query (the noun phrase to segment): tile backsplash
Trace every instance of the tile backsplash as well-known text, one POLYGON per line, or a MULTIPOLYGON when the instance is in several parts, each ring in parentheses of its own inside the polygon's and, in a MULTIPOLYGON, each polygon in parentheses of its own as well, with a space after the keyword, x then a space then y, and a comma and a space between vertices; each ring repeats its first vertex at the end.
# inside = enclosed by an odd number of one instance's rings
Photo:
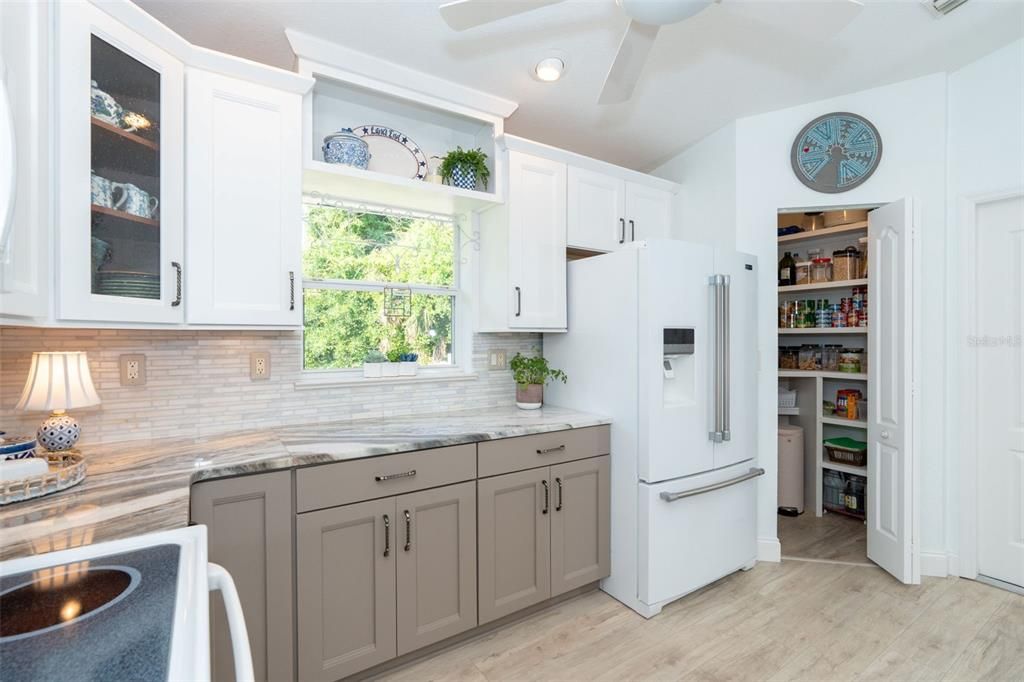
POLYGON ((33 351, 85 350, 88 354, 90 370, 103 405, 73 411, 83 428, 82 444, 169 437, 191 438, 238 430, 302 423, 512 405, 514 401, 514 384, 509 371, 488 371, 487 352, 495 347, 508 350, 508 356, 541 348, 540 334, 474 334, 472 365, 477 379, 409 384, 297 388, 295 383, 303 378, 301 333, 293 331, 195 331, 56 329, 0 327, 0 431, 33 433, 46 414, 13 410, 26 380, 33 351), (140 353, 146 356, 146 385, 120 386, 119 355, 140 353), (250 380, 250 352, 269 351, 271 358, 271 379, 259 381, 250 380))

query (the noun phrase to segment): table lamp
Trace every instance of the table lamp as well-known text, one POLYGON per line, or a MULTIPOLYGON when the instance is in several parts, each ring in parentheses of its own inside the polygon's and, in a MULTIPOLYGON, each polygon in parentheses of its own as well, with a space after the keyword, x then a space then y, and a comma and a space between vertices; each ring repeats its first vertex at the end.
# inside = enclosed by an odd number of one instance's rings
POLYGON ((37 441, 49 451, 63 451, 72 448, 79 439, 81 429, 79 423, 64 411, 71 409, 96 405, 102 403, 93 385, 85 352, 33 352, 31 367, 22 394, 15 408, 26 411, 51 411, 51 415, 41 424, 37 432, 37 441))

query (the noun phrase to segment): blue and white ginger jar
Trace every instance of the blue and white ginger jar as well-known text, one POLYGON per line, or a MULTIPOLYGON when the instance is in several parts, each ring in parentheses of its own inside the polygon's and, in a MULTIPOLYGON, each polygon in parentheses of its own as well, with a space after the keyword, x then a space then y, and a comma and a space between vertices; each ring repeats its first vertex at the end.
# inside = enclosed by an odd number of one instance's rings
POLYGON ((325 162, 335 164, 343 164, 366 170, 371 157, 368 145, 365 141, 355 134, 351 128, 342 128, 341 130, 325 137, 322 149, 325 162))

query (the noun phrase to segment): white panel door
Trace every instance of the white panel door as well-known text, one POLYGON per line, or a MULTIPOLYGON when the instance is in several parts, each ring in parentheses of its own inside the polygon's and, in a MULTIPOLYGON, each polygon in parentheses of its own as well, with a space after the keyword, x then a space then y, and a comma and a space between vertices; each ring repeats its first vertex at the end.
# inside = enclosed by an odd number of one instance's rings
POLYGON ((601 251, 613 251, 626 241, 625 200, 625 184, 622 180, 604 174, 570 166, 568 173, 567 242, 570 247, 601 251))
POLYGON ((301 96, 201 70, 187 70, 187 217, 186 238, 188 261, 186 301, 189 324, 286 325, 300 326, 302 204, 301 199, 301 96))
POLYGON ((984 575, 1024 587, 1024 345, 1021 340, 1024 333, 1024 214, 1024 198, 1014 197, 978 206, 976 221, 976 290, 972 301, 977 319, 974 349, 977 366, 976 390, 978 485, 978 572, 984 575))
POLYGON ((672 205, 672 196, 669 192, 634 183, 626 183, 626 241, 666 238, 670 236, 672 205))
POLYGON ((509 217, 509 327, 517 329, 566 329, 566 191, 567 173, 565 164, 515 152, 509 152, 509 198, 507 206, 509 217))
POLYGON ((912 290, 913 277, 912 204, 908 198, 879 208, 869 214, 869 290, 872 308, 868 339, 868 379, 870 388, 868 426, 867 553, 869 558, 904 583, 919 583, 919 569, 913 555, 913 454, 912 339, 913 325, 912 290))
POLYGON ((49 111, 49 20, 52 10, 48 3, 0 3, 0 148, 0 315, 27 317, 48 317, 49 252, 51 217, 49 147, 50 130, 47 117, 39 113, 49 111))

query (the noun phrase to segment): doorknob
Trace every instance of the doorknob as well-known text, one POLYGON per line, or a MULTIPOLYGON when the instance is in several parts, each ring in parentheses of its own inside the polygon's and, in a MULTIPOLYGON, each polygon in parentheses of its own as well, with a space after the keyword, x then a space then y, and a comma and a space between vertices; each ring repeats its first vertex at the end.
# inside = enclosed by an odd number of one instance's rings
POLYGON ((889 439, 891 433, 886 430, 882 430, 880 434, 881 438, 885 439, 889 439))

